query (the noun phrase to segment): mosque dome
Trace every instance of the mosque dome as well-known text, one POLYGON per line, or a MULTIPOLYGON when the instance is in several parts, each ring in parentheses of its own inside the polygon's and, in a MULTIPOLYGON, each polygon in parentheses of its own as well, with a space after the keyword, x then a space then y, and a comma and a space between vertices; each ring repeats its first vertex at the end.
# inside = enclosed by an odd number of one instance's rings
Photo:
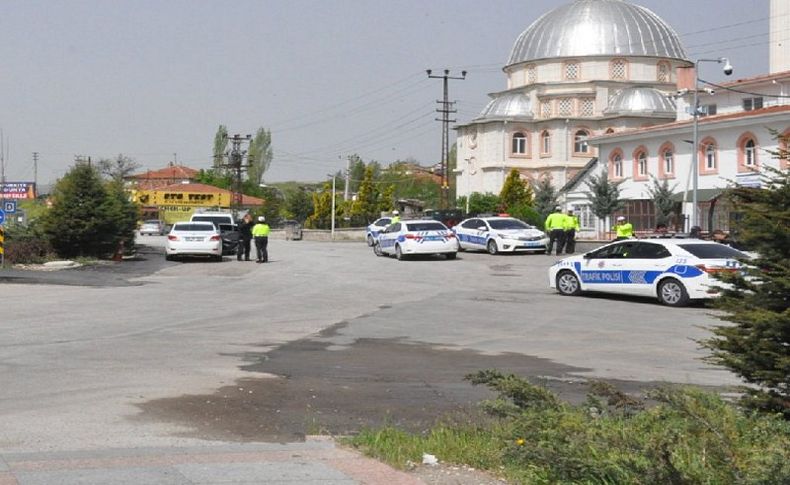
POLYGON ((507 64, 512 65, 541 59, 594 56, 641 56, 687 60, 687 55, 676 32, 665 22, 649 9, 620 0, 576 0, 546 13, 535 21, 518 37, 512 50, 507 64))
POLYGON ((521 93, 508 93, 498 96, 490 101, 480 114, 474 121, 480 122, 485 121, 501 120, 505 119, 510 120, 531 120, 534 116, 532 110, 530 99, 525 95, 521 93))
POLYGON ((667 117, 674 117, 676 114, 676 106, 674 100, 662 92, 656 89, 647 87, 633 87, 620 90, 610 99, 608 107, 604 111, 604 115, 647 115, 667 117))

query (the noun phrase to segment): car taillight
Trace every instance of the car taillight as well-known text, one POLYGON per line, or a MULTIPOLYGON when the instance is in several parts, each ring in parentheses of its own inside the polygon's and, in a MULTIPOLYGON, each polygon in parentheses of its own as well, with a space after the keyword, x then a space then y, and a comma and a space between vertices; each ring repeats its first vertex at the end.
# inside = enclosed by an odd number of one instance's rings
POLYGON ((406 234, 405 237, 407 239, 419 239, 419 236, 418 236, 414 234, 406 234))
POLYGON ((695 266, 704 272, 709 274, 724 273, 733 273, 737 271, 737 268, 726 267, 708 266, 704 264, 700 264, 695 266))
POLYGON ((219 241, 221 239, 219 235, 215 235, 210 238, 211 241, 219 241))
POLYGON ((178 239, 178 237, 174 235, 168 235, 168 240, 175 241, 179 240, 178 239))

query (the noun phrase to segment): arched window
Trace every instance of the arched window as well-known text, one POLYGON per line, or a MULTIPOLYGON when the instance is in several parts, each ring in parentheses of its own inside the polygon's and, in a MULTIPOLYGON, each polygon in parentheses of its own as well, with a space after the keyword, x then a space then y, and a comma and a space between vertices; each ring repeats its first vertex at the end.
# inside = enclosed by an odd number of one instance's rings
POLYGON ((670 66, 668 62, 664 61, 657 62, 657 75, 656 77, 658 82, 666 83, 671 81, 671 77, 670 66))
POLYGON ((527 152, 527 136, 522 132, 518 132, 513 134, 512 141, 512 154, 517 155, 525 155, 527 152))
POLYGON ((617 179, 623 178, 624 176, 622 151, 620 149, 616 149, 611 153, 610 158, 610 163, 609 174, 610 178, 617 179))
POLYGON ((744 145, 744 164, 748 167, 752 167, 756 166, 756 145, 753 139, 749 139, 744 145))
POLYGON ((738 167, 739 171, 750 171, 758 167, 758 157, 756 137, 752 133, 748 132, 740 136, 737 142, 737 149, 738 167))
POLYGON ((700 151, 699 155, 700 159, 700 172, 714 173, 718 171, 718 149, 716 141, 712 138, 705 138, 700 145, 700 151))
POLYGON ((716 159, 716 147, 713 143, 709 143, 705 145, 705 158, 706 168, 709 170, 714 170, 717 168, 716 159))
POLYGON ((548 130, 544 130, 541 134, 541 155, 549 155, 551 152, 551 136, 548 130))
POLYGON ((647 155, 645 151, 639 151, 636 156, 636 176, 642 178, 646 178, 648 174, 648 168, 647 155))
POLYGON ((605 134, 611 134, 615 133, 615 130, 612 128, 608 128, 605 130, 605 134))
POLYGON ((626 59, 613 59, 610 63, 610 79, 615 80, 628 80, 628 65, 626 59))
POLYGON ((675 174, 675 159, 674 146, 670 143, 664 143, 659 150, 659 174, 661 178, 674 178, 675 174))
POLYGON ((574 153, 579 154, 589 154, 589 143, 588 145, 589 131, 581 129, 574 133, 574 153))

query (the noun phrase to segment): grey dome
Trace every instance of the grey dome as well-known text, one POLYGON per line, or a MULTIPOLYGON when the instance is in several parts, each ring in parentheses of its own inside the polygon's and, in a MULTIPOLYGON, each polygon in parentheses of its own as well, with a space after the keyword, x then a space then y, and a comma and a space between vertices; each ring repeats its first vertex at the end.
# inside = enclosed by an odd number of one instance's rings
POLYGON ((508 65, 549 58, 596 56, 644 56, 687 60, 687 55, 676 32, 658 16, 648 9, 619 0, 575 0, 574 2, 557 8, 541 16, 518 37, 511 52, 508 65))
POLYGON ((527 96, 521 93, 508 93, 498 96, 490 101, 480 114, 474 121, 483 121, 508 119, 521 119, 525 120, 533 118, 533 114, 530 100, 527 96))
POLYGON ((676 114, 676 106, 674 100, 657 89, 646 87, 631 87, 619 91, 610 99, 608 107, 604 110, 604 114, 611 115, 648 115, 664 117, 674 117, 676 114))

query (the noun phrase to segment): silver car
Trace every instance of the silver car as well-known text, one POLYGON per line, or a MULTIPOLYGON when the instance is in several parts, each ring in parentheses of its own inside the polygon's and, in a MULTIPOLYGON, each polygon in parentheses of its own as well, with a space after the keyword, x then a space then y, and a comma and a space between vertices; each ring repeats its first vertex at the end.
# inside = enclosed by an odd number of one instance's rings
POLYGON ((146 220, 140 227, 139 232, 141 236, 146 235, 165 235, 165 226, 163 222, 159 220, 146 220))

